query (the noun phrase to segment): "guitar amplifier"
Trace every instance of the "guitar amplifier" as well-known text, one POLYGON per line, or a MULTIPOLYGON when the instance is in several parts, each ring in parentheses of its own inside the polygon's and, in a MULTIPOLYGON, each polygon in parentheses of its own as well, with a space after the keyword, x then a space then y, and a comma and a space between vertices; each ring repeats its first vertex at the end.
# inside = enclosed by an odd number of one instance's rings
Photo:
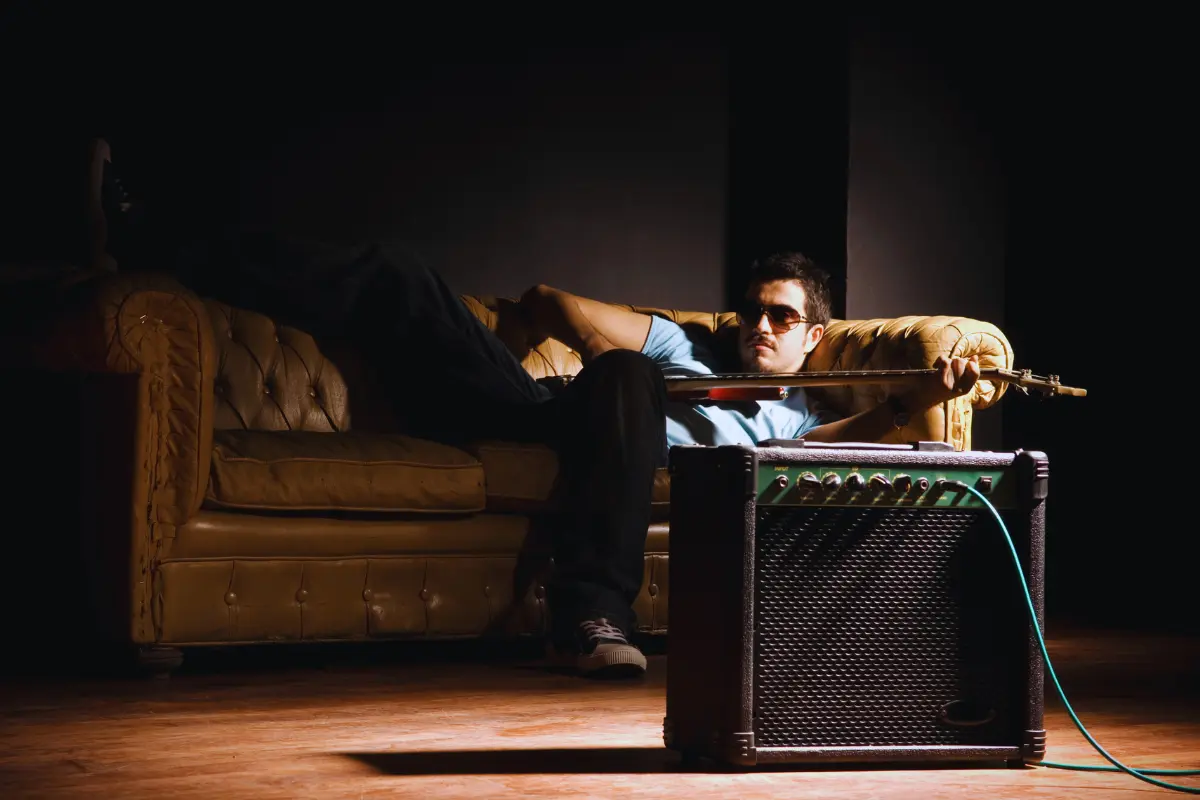
POLYGON ((1049 461, 1042 452, 963 452, 938 442, 907 445, 833 444, 770 441, 758 446, 676 446, 670 450, 671 619, 663 741, 686 758, 704 757, 744 766, 776 762, 987 761, 1014 766, 1041 760, 1046 750, 1043 723, 1043 660, 1011 551, 995 516, 978 497, 946 482, 957 481, 976 488, 997 510, 1014 542, 1040 627, 1043 623, 1043 544, 1049 461))

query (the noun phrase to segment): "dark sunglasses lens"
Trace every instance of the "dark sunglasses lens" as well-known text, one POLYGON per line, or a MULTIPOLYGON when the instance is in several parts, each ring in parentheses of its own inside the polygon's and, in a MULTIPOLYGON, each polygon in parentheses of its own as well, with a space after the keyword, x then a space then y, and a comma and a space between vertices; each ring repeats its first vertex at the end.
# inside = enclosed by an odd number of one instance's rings
POLYGON ((794 327, 799 323, 801 318, 799 312, 786 305, 779 305, 763 306, 755 304, 748 304, 738 312, 739 322, 750 325, 757 325, 765 312, 772 325, 778 328, 789 328, 794 327))
POLYGON ((796 325, 800 320, 800 314, 795 310, 787 306, 782 306, 777 305, 767 307, 766 311, 770 320, 774 325, 784 327, 791 327, 796 325))
POLYGON ((739 322, 749 325, 756 325, 761 318, 763 311, 761 306, 751 304, 747 304, 737 311, 739 322))

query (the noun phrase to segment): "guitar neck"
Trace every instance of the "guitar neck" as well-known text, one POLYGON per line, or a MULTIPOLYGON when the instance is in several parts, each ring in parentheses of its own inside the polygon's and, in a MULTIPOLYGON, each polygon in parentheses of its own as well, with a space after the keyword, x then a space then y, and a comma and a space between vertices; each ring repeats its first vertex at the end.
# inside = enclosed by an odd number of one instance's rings
MULTIPOLYGON (((937 372, 933 369, 896 369, 891 370, 857 371, 818 371, 795 373, 738 373, 707 375, 667 376, 665 380, 669 391, 674 387, 687 391, 717 388, 834 386, 865 384, 902 383, 937 372)), ((1000 369, 983 369, 979 379, 1005 379, 1000 369)))
MULTIPOLYGON (((819 371, 792 373, 735 373, 707 375, 665 376, 667 392, 673 396, 690 396, 698 392, 733 389, 764 389, 798 387, 840 386, 870 384, 904 383, 940 372, 932 368, 918 369, 819 371)), ((1026 370, 1019 371, 996 368, 980 369, 979 379, 1012 384, 1024 389, 1034 389, 1053 395, 1086 396, 1086 390, 1061 385, 1056 375, 1036 376, 1026 370)))

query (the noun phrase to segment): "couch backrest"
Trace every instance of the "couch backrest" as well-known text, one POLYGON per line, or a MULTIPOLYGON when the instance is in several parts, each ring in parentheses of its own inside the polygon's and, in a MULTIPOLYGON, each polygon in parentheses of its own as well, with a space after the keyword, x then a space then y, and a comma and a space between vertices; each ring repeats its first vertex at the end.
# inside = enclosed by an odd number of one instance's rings
MULTIPOLYGON (((335 342, 317 342, 306 332, 280 325, 265 315, 208 300, 219 355, 214 385, 215 429, 344 431, 355 428, 383 431, 402 430, 372 369, 349 347, 335 342)), ((951 316, 911 316, 870 320, 834 320, 805 365, 808 370, 892 369, 929 366, 937 354, 981 355, 981 366, 1012 368, 1012 350, 1002 333, 989 323, 951 316)), ((583 366, 579 355, 557 340, 534 341, 514 299, 491 296, 463 296, 463 303, 502 340, 533 378, 577 374, 583 366)), ((627 309, 672 319, 716 352, 735 359, 737 324, 734 312, 706 313, 623 305, 627 309)), ((811 390, 821 400, 840 413, 849 414, 873 406, 886 396, 886 385, 855 385, 811 390)), ((960 429, 947 434, 957 442, 969 444, 970 407, 985 407, 998 399, 1004 388, 982 380, 958 412, 960 429)))
MULTIPOLYGON (((375 430, 398 430, 401 426, 389 409, 377 376, 352 350, 337 343, 318 342, 306 332, 277 323, 263 314, 207 299, 218 351, 218 361, 214 384, 215 429, 346 431, 353 426, 375 430)), ((534 378, 577 374, 583 365, 579 355, 554 338, 535 343, 513 299, 490 296, 462 296, 463 302, 489 329, 496 333, 534 378)), ((736 321, 734 313, 710 314, 622 306, 645 313, 659 313, 685 326, 693 336, 709 336, 713 347, 733 346, 736 321)))
POLYGON ((350 412, 347 386, 338 367, 321 350, 311 335, 297 329, 278 325, 270 317, 210 300, 206 302, 212 320, 218 356, 214 385, 214 429, 344 431, 350 428, 350 412))

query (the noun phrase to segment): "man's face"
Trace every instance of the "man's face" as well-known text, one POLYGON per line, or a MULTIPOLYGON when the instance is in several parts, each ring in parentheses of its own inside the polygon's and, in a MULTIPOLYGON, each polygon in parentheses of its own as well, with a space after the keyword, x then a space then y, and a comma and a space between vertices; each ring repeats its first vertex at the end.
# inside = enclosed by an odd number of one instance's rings
POLYGON ((752 284, 746 292, 745 311, 740 312, 739 349, 744 369, 749 372, 778 373, 799 371, 808 353, 816 346, 824 331, 824 326, 804 322, 805 292, 798 282, 790 280, 778 280, 752 284))

